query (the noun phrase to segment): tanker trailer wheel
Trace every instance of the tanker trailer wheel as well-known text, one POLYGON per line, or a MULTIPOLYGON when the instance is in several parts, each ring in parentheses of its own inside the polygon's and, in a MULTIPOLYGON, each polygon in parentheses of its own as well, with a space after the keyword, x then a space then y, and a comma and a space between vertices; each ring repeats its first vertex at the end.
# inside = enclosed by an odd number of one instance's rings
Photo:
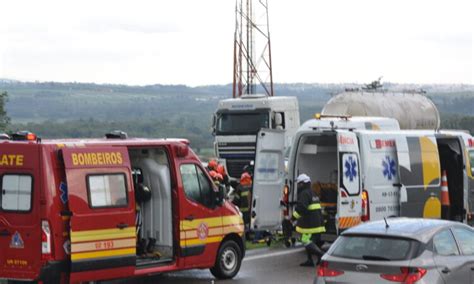
POLYGON ((210 269, 210 271, 216 278, 223 279, 231 279, 239 272, 242 261, 242 253, 239 246, 235 241, 231 240, 226 240, 221 246, 217 254, 215 266, 210 269))

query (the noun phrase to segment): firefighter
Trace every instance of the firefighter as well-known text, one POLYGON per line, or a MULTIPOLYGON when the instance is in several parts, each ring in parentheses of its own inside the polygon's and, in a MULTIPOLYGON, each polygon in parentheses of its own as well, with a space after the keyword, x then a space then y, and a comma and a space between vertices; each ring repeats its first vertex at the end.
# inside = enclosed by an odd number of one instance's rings
POLYGON ((215 171, 217 170, 218 163, 216 159, 211 159, 208 163, 207 168, 208 172, 215 171))
POLYGON ((216 168, 217 173, 218 173, 222 176, 223 182, 226 188, 227 193, 228 192, 230 188, 230 181, 229 176, 228 176, 224 166, 222 164, 218 164, 216 168))
POLYGON ((323 223, 323 219, 320 202, 318 197, 311 187, 311 179, 305 174, 300 174, 297 178, 297 191, 298 195, 297 202, 292 218, 296 221, 296 231, 301 234, 301 240, 305 247, 307 254, 307 260, 299 265, 302 266, 307 266, 314 267, 315 263, 314 263, 312 255, 318 255, 318 264, 324 254, 324 253, 317 245, 320 241, 320 234, 326 231, 323 223))
POLYGON ((210 175, 215 185, 218 186, 223 182, 223 179, 222 175, 213 170, 211 170, 210 172, 209 170, 209 175, 210 175))
POLYGON ((252 179, 249 173, 244 172, 241 176, 240 182, 236 189, 234 199, 233 201, 235 205, 239 207, 243 215, 245 230, 248 231, 250 224, 250 211, 251 197, 252 179))

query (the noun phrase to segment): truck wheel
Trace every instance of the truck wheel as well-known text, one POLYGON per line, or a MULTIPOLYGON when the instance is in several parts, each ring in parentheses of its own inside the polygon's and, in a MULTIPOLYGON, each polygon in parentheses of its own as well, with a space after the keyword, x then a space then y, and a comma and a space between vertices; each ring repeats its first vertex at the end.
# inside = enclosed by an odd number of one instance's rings
POLYGON ((242 253, 239 246, 236 242, 232 240, 228 240, 223 243, 220 248, 217 255, 215 266, 210 269, 210 271, 216 278, 223 279, 231 279, 239 272, 242 260, 242 253))

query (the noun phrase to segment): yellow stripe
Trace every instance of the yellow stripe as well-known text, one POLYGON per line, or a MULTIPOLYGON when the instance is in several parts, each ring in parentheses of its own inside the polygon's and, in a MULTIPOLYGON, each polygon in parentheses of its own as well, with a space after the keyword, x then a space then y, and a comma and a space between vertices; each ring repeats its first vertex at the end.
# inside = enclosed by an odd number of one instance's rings
POLYGON ((225 227, 223 232, 224 234, 233 233, 240 233, 244 231, 244 226, 242 225, 234 225, 236 226, 226 227, 225 227))
POLYGON ((214 227, 231 225, 236 224, 243 224, 243 220, 240 216, 236 215, 235 215, 230 216, 206 218, 197 219, 192 221, 188 221, 184 220, 180 221, 180 225, 183 230, 188 230, 196 228, 202 223, 206 223, 207 224, 209 228, 214 227))
POLYGON ((79 253, 73 253, 71 256, 71 260, 76 261, 74 260, 79 260, 95 258, 102 258, 116 256, 135 255, 136 253, 136 249, 134 248, 125 248, 127 249, 112 250, 95 252, 79 253))
POLYGON ((309 234, 322 233, 326 231, 324 226, 322 226, 314 228, 302 228, 298 226, 296 228, 297 233, 298 232, 304 234, 309 234))
POLYGON ((342 217, 340 218, 339 219, 339 228, 349 228, 357 225, 362 222, 361 221, 360 217, 342 217))
POLYGON ((293 217, 296 219, 297 219, 301 218, 301 215, 295 210, 293 213, 293 217))
POLYGON ((180 242, 181 247, 187 246, 200 245, 205 244, 214 243, 222 241, 223 237, 222 236, 218 236, 216 237, 212 237, 201 240, 201 239, 182 240, 180 242))
POLYGON ((72 253, 75 253, 87 251, 91 252, 93 251, 108 250, 113 249, 126 248, 135 247, 136 245, 136 240, 135 238, 131 238, 129 239, 125 239, 110 241, 100 242, 102 241, 95 242, 79 243, 75 243, 71 244, 71 249, 72 253), (106 246, 105 242, 110 243, 111 247, 106 247, 106 246))
POLYGON ((318 203, 313 203, 314 204, 311 204, 308 206, 308 210, 312 211, 313 210, 321 209, 321 205, 318 203))
POLYGON ((439 184, 440 176, 440 164, 437 146, 429 137, 419 137, 420 141, 421 155, 423 171, 423 179, 425 190, 433 181, 437 181, 439 184))
POLYGON ((109 229, 101 230, 79 231, 71 231, 71 243, 78 242, 83 242, 101 240, 114 239, 131 237, 135 237, 135 230, 134 226, 129 228, 121 229, 109 229))
POLYGON ((224 216, 223 219, 223 226, 238 224, 243 224, 243 219, 238 215, 235 215, 231 216, 224 216))
POLYGON ((206 223, 209 227, 213 227, 222 226, 222 217, 214 217, 212 218, 207 218, 197 219, 192 221, 182 220, 180 223, 180 224, 184 230, 193 229, 191 228, 196 228, 202 223, 206 223))

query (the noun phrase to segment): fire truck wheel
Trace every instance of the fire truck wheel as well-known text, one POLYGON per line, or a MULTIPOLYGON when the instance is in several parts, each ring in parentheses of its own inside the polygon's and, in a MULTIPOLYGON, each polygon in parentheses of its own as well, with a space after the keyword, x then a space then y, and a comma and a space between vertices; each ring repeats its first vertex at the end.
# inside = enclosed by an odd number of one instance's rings
POLYGON ((237 274, 240 269, 241 264, 242 260, 242 253, 239 246, 235 241, 231 240, 226 240, 221 246, 218 252, 215 265, 214 267, 210 269, 211 273, 217 278, 222 279, 231 279, 237 274))

